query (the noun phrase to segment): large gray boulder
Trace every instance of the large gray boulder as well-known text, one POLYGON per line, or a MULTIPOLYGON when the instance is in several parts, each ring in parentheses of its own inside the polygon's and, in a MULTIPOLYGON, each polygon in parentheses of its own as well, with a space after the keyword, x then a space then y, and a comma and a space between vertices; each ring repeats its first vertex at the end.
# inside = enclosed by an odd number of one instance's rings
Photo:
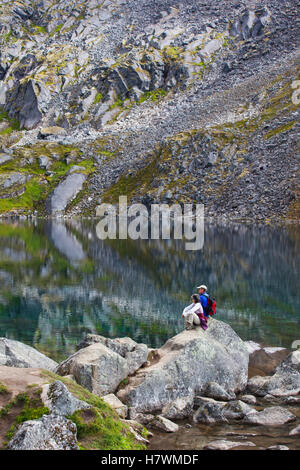
POLYGON ((41 397, 43 401, 45 406, 49 408, 50 412, 53 414, 64 416, 69 416, 79 410, 88 409, 92 406, 83 401, 76 398, 61 381, 56 381, 50 384, 45 384, 42 388, 42 393, 41 397))
POLYGON ((256 376, 250 379, 248 383, 248 388, 251 393, 260 396, 264 396, 268 394, 277 397, 297 396, 300 392, 300 350, 298 350, 293 352, 277 367, 274 375, 262 377, 260 376, 256 376))
POLYGON ((73 375, 77 383, 88 389, 93 393, 99 395, 106 395, 115 391, 122 380, 128 376, 129 371, 126 360, 121 356, 100 343, 95 343, 88 347, 78 351, 60 364, 56 369, 56 373, 63 376, 68 375, 73 375))
POLYGON ((228 324, 211 318, 208 329, 204 332, 200 327, 190 331, 184 331, 169 340, 158 352, 160 359, 148 368, 142 369, 130 380, 128 386, 118 392, 118 397, 139 412, 150 412, 161 409, 166 405, 176 399, 196 394, 202 394, 208 382, 214 382, 221 386, 227 393, 242 391, 246 387, 248 375, 248 360, 249 354, 243 342, 228 324))
POLYGON ((148 348, 146 344, 141 343, 137 343, 129 337, 117 338, 113 339, 104 337, 99 335, 87 334, 85 339, 79 344, 78 349, 81 349, 96 343, 102 344, 111 350, 118 354, 126 360, 128 368, 128 374, 130 375, 136 372, 141 366, 147 362, 148 352, 148 348))
POLYGON ((0 365, 5 366, 11 367, 30 368, 42 368, 50 371, 54 371, 58 364, 54 361, 46 356, 35 349, 18 341, 7 339, 2 337, 0 340, 0 365))
POLYGON ((78 450, 77 439, 77 429, 75 424, 71 421, 62 416, 52 415, 45 415, 41 418, 37 420, 26 421, 20 426, 7 446, 8 450, 78 450))
POLYGON ((290 422, 295 420, 296 416, 292 413, 285 409, 279 406, 275 406, 267 408, 260 412, 248 414, 243 420, 244 423, 259 425, 270 426, 279 426, 290 422))

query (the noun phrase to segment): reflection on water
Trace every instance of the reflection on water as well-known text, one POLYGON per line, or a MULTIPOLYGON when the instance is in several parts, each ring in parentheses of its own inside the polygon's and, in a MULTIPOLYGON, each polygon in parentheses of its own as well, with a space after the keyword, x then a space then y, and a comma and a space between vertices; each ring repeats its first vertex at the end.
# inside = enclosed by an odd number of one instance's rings
POLYGON ((26 342, 59 359, 74 351, 75 346, 86 332, 93 332, 112 337, 127 335, 138 341, 158 348, 168 338, 182 329, 181 312, 198 283, 208 284, 211 293, 216 297, 218 318, 230 323, 243 339, 253 339, 269 345, 290 347, 293 340, 300 339, 300 300, 298 295, 299 279, 300 238, 298 226, 281 227, 233 225, 206 225, 204 248, 197 252, 184 251, 184 242, 155 240, 149 241, 99 241, 96 236, 96 220, 64 220, 0 223, 0 335, 26 342))

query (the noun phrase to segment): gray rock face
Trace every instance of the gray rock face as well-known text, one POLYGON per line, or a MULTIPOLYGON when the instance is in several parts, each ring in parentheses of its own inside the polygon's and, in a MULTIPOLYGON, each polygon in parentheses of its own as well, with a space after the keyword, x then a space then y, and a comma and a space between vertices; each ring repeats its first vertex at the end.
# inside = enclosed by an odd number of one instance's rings
POLYGON ((165 432, 176 432, 179 430, 179 426, 168 419, 160 415, 159 416, 155 416, 153 420, 151 422, 151 427, 161 430, 165 432))
POLYGON ((257 376, 249 380, 248 387, 249 391, 259 396, 264 396, 268 394, 278 397, 297 396, 300 392, 300 350, 298 350, 293 352, 277 367, 274 375, 270 377, 269 376, 263 377, 257 376))
POLYGON ((98 395, 104 395, 115 392, 120 382, 128 376, 129 371, 126 360, 121 356, 100 343, 95 343, 88 347, 78 351, 63 362, 57 367, 56 372, 62 376, 72 374, 77 382, 92 392, 98 395))
POLYGON ((160 410, 166 405, 179 398, 202 393, 208 382, 216 382, 228 392, 243 390, 246 386, 248 374, 248 352, 243 343, 229 325, 216 320, 210 320, 208 328, 205 332, 199 328, 189 331, 184 331, 171 339, 158 351, 160 359, 157 363, 141 371, 129 382, 128 386, 118 392, 119 398, 130 406, 141 412, 151 412, 155 410, 160 410))
POLYGON ((0 154, 0 165, 4 164, 5 163, 6 163, 12 159, 13 158, 9 155, 4 154, 0 154))
POLYGON ((168 404, 162 409, 162 416, 166 418, 171 420, 174 419, 183 419, 188 417, 192 414, 193 410, 193 395, 190 395, 190 396, 179 398, 168 404))
POLYGON ((39 123, 42 118, 42 114, 38 107, 38 103, 36 94, 34 89, 32 79, 22 84, 21 85, 20 81, 18 85, 8 92, 9 105, 7 104, 5 108, 9 113, 10 117, 16 118, 20 123, 20 128, 32 129, 39 123))
POLYGON ((74 173, 68 175, 65 180, 60 183, 55 189, 49 197, 47 204, 47 208, 51 215, 57 215, 62 214, 67 206, 76 196, 80 192, 87 177, 85 174, 79 173, 74 173))
POLYGON ((128 411, 128 407, 121 402, 114 394, 109 394, 102 397, 105 402, 111 406, 111 408, 113 408, 121 418, 125 419, 127 417, 128 411))
POLYGON ((260 425, 269 426, 279 426, 295 420, 296 416, 290 412, 283 408, 279 406, 275 406, 264 409, 263 411, 252 414, 247 415, 243 420, 244 423, 260 425))
POLYGON ((210 398, 205 398, 197 397, 195 404, 200 407, 198 408, 193 417, 194 422, 202 423, 206 424, 221 423, 226 423, 231 420, 241 419, 249 415, 258 413, 254 408, 239 400, 227 402, 216 401, 210 398))
POLYGON ((56 381, 52 383, 43 386, 43 392, 41 397, 44 403, 49 409, 52 414, 64 416, 69 416, 79 410, 88 409, 92 407, 89 404, 83 401, 78 399, 73 395, 69 391, 67 387, 60 381, 56 381))
POLYGON ((77 441, 77 429, 74 423, 61 416, 51 415, 44 415, 41 419, 28 421, 21 425, 9 443, 7 447, 10 450, 78 450, 77 441))
POLYGON ((54 371, 57 366, 57 363, 51 359, 47 357, 35 349, 31 347, 20 342, 4 338, 0 338, 0 365, 12 367, 37 368, 42 368, 47 370, 54 371))
POLYGON ((242 395, 240 398, 240 400, 246 403, 251 405, 255 405, 257 400, 256 401, 256 397, 253 395, 245 394, 247 395, 242 395))
POLYGON ((88 346, 92 344, 99 343, 104 345, 111 350, 118 354, 126 360, 128 368, 129 374, 132 374, 144 364, 147 362, 148 353, 148 349, 147 345, 140 343, 136 343, 135 341, 128 337, 112 339, 103 337, 99 335, 88 334, 82 343, 79 344, 78 349, 88 346))
POLYGON ((198 409, 195 413, 193 417, 193 421, 197 423, 209 424, 220 423, 225 423, 229 422, 223 413, 223 409, 226 403, 224 402, 218 402, 212 399, 208 398, 203 398, 201 405, 197 399, 197 404, 200 405, 198 409))
POLYGON ((233 400, 237 397, 236 396, 234 392, 227 393, 225 389, 215 382, 209 382, 206 386, 203 392, 203 396, 209 397, 218 400, 228 401, 233 400))
POLYGON ((40 156, 39 159, 39 164, 42 169, 46 169, 46 170, 50 168, 52 163, 50 159, 46 156, 40 156))

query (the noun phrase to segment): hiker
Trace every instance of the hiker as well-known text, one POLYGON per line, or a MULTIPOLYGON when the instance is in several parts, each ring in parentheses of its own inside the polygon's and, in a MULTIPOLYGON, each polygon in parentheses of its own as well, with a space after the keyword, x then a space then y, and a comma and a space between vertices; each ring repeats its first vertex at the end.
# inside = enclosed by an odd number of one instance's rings
POLYGON ((207 292, 207 286, 205 285, 201 285, 197 287, 200 298, 200 300, 204 313, 205 318, 209 318, 211 316, 215 314, 216 307, 216 303, 214 298, 210 297, 207 292))
POLYGON ((201 285, 197 287, 200 298, 200 300, 204 313, 204 314, 207 319, 208 315, 206 314, 207 302, 208 301, 207 286, 205 285, 201 285))
POLYGON ((199 295, 194 293, 191 297, 192 303, 183 310, 182 317, 185 318, 185 329, 190 330, 197 326, 201 326, 205 331, 207 328, 207 320, 204 314, 199 295))

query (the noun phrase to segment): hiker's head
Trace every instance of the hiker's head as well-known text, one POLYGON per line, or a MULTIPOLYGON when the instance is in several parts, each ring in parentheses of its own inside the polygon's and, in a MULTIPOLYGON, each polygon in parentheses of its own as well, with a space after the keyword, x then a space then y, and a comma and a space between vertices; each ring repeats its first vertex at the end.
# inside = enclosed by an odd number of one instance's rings
POLYGON ((207 291, 207 286, 205 285, 201 285, 197 287, 198 291, 200 295, 206 293, 207 291))
POLYGON ((199 295, 197 294, 193 294, 191 297, 193 303, 199 303, 200 301, 199 295))

